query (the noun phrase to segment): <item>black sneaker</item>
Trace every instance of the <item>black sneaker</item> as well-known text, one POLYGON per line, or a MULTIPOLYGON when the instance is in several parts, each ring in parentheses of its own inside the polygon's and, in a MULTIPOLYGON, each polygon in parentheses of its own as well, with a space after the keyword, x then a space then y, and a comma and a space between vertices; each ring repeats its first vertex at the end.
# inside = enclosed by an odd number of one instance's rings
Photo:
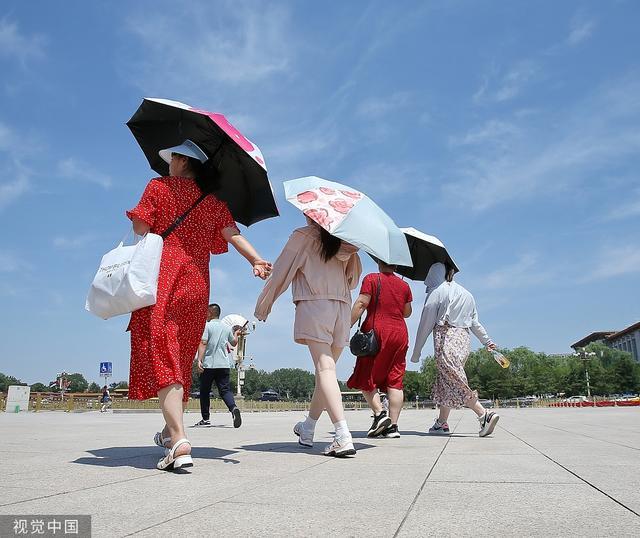
POLYGON ((487 411, 484 415, 478 418, 480 423, 480 427, 479 436, 484 437, 489 435, 493 432, 496 425, 500 417, 497 413, 487 411))
POLYGON ((449 427, 447 422, 441 423, 436 419, 433 426, 429 430, 429 434, 434 435, 449 435, 450 433, 449 427))
POLYGON ((392 422, 390 418, 387 415, 386 411, 382 411, 379 415, 374 416, 373 422, 367 434, 368 437, 375 437, 381 435, 382 431, 391 426, 392 422))
POLYGON ((388 427, 384 430, 382 431, 381 436, 385 438, 400 438, 400 432, 399 434, 398 428, 396 424, 392 424, 392 425, 388 427))
POLYGON ((242 422, 240 411, 236 406, 231 412, 233 417, 233 424, 234 428, 238 428, 241 426, 242 422))
POLYGON ((210 426, 210 422, 211 421, 202 419, 193 426, 194 427, 210 426))

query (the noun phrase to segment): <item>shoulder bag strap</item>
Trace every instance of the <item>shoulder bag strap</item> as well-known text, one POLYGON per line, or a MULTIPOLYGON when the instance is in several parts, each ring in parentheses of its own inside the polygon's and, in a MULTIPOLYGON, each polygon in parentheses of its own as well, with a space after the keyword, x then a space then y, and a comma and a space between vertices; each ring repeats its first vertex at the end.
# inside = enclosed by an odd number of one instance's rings
POLYGON ((375 320, 377 309, 377 305, 378 305, 381 288, 381 283, 380 274, 378 274, 378 278, 376 294, 374 311, 372 321, 372 331, 375 327, 375 320))
MULTIPOLYGON (((375 314, 377 310, 377 305, 379 298, 381 288, 381 284, 380 277, 378 274, 378 280, 376 292, 375 301, 374 313, 372 319, 372 329, 374 328, 375 322, 375 314)), ((362 316, 361 315, 359 319, 358 317, 358 329, 360 329, 362 316)))
POLYGON ((203 193, 183 214, 176 218, 176 220, 161 234, 160 234, 164 241, 186 218, 189 214, 209 193, 203 193))

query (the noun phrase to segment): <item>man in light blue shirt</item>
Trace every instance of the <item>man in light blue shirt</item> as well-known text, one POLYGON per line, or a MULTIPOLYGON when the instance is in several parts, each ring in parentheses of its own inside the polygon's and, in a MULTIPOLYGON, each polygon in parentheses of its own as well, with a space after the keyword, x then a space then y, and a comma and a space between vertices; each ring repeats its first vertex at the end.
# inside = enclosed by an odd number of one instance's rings
POLYGON ((209 305, 207 321, 197 354, 198 368, 200 375, 200 403, 202 418, 195 426, 210 426, 210 395, 213 382, 215 382, 221 397, 232 414, 234 427, 239 428, 242 422, 240 412, 236 405, 230 386, 230 369, 233 364, 229 347, 237 345, 238 336, 242 329, 234 330, 228 325, 219 320, 221 312, 220 306, 216 303, 209 305))

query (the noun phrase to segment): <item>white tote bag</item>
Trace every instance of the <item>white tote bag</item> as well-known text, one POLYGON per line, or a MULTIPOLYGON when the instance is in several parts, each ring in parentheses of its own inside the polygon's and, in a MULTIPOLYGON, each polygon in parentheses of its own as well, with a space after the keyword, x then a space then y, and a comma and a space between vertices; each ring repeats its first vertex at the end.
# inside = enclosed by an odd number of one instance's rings
POLYGON ((137 244, 130 246, 123 246, 123 241, 114 249, 104 255, 90 288, 85 307, 88 311, 103 319, 108 319, 115 316, 128 313, 156 303, 158 278, 163 247, 163 239, 159 234, 147 233, 137 244))

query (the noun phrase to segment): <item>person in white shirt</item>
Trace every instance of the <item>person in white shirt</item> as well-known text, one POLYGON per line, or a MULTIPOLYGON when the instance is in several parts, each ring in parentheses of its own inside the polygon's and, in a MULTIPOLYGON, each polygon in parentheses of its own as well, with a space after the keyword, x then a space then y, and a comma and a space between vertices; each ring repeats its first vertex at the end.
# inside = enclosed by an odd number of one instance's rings
POLYGON ((437 262, 431 266, 425 281, 427 294, 418 329, 411 361, 415 363, 419 362, 421 353, 429 335, 433 332, 434 346, 437 374, 431 397, 439 406, 439 416, 428 432, 435 435, 446 435, 450 433, 447 421, 452 408, 469 407, 475 412, 480 423, 480 438, 492 433, 499 419, 497 413, 488 411, 479 403, 477 391, 473 391, 469 386, 464 367, 470 352, 470 331, 474 334, 488 350, 497 348, 479 321, 475 301, 471 293, 453 280, 454 269, 437 262))

